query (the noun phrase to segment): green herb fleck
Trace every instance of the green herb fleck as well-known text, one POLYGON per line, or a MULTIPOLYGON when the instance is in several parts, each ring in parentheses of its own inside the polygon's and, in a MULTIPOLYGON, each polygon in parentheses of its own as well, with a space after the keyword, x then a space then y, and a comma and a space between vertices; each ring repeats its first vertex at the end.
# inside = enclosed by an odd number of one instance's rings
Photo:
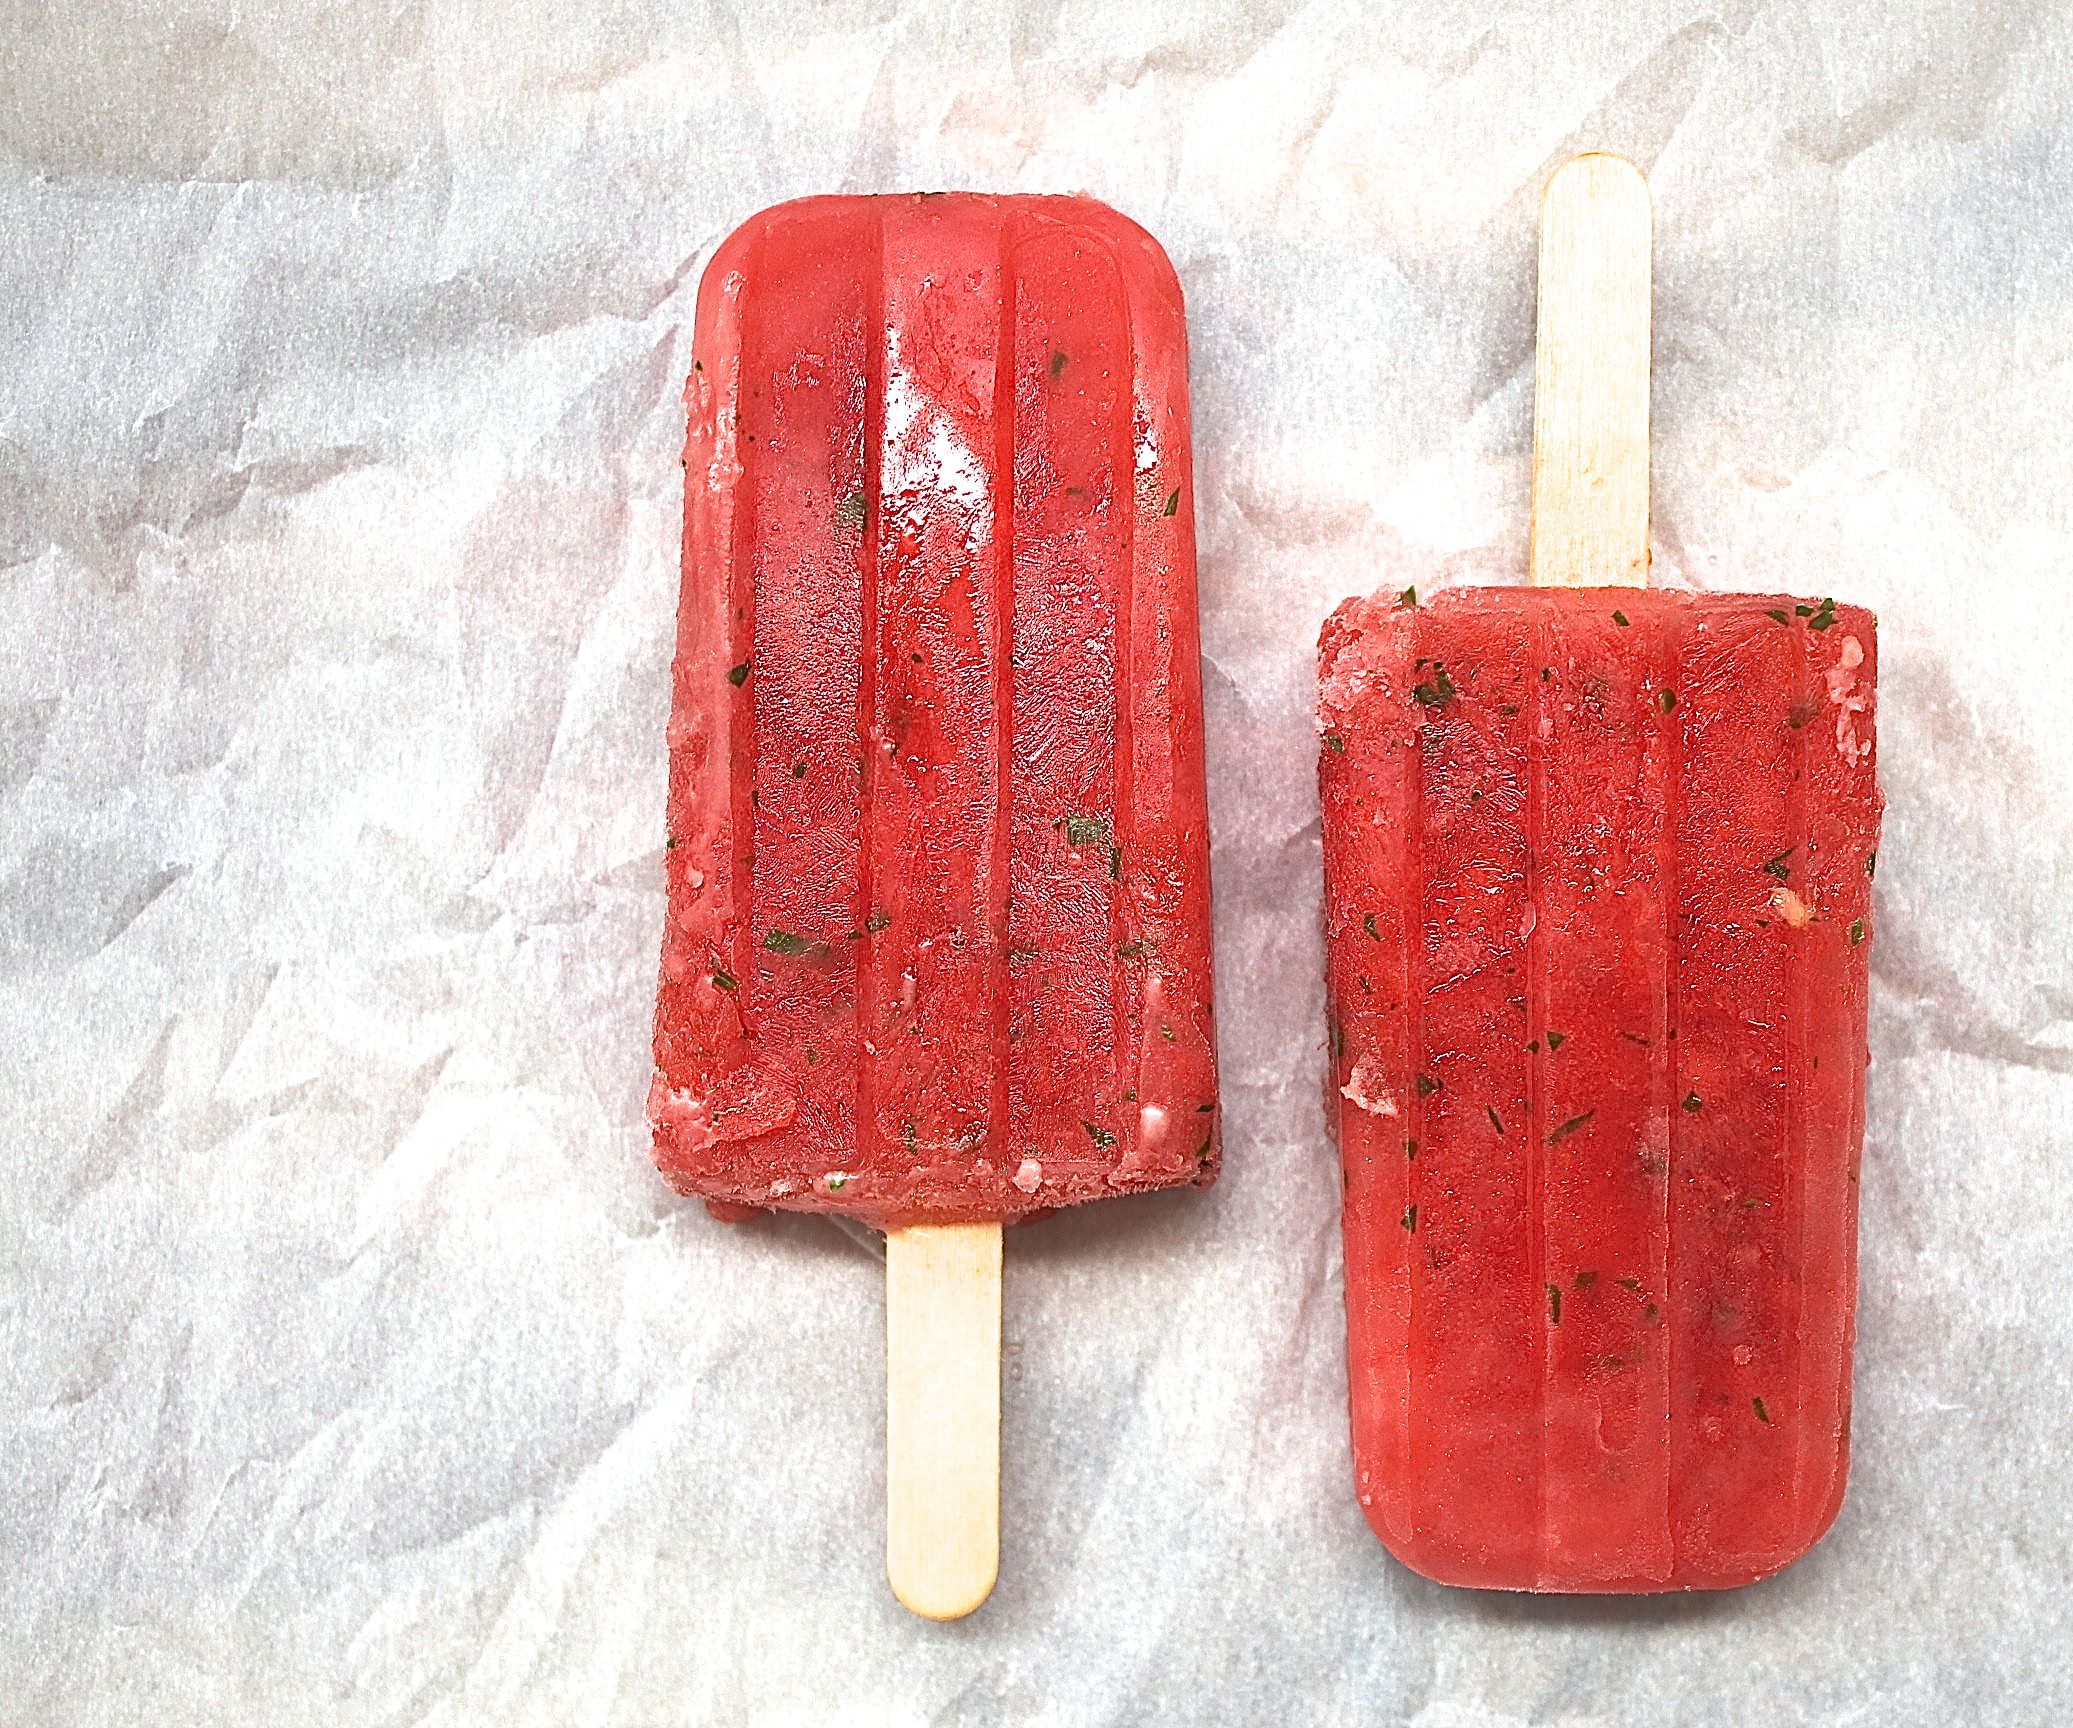
POLYGON ((830 1192, 839 1192, 845 1187, 850 1179, 845 1172, 833 1172, 828 1174, 825 1180, 825 1185, 830 1192))
POLYGON ((1771 1423, 1764 1401, 1761 1397, 1753 1397, 1752 1402, 1754 1411, 1759 1421, 1767 1425, 1771 1423))
POLYGON ((1767 861, 1763 867, 1764 873, 1783 883, 1789 881, 1790 871, 1789 861, 1795 848, 1788 847, 1767 861))
POLYGON ((1204 1138, 1196 1150, 1195 1156, 1198 1163, 1206 1163, 1210 1156, 1214 1136, 1206 1133, 1204 1138))
POLYGON ((817 1065, 821 1060, 821 1053, 816 1049, 809 1047, 804 1050, 805 1061, 810 1065, 817 1065))
POLYGON ((1629 626, 1630 621, 1622 610, 1615 609, 1611 615, 1615 624, 1623 628, 1629 626))
POLYGON ((1701 1110, 1703 1103, 1701 1096, 1695 1090, 1688 1092, 1682 1102, 1682 1107, 1685 1112, 1695 1114, 1701 1110))
POLYGON ((1788 614, 1781 609, 1766 609, 1765 615, 1782 625, 1789 625, 1791 620, 1788 614))
POLYGON ((1548 1049, 1552 1052, 1559 1049, 1562 1044, 1566 1039, 1566 1034, 1550 1029, 1546 1034, 1548 1049))
POLYGON ((1410 1232, 1415 1233, 1417 1226, 1417 1207, 1414 1203, 1408 1207, 1400 1219, 1400 1226, 1410 1232))
POLYGON ((1065 832, 1068 845, 1077 846, 1099 843, 1108 837, 1108 824, 1103 817, 1092 815, 1070 815, 1065 820, 1065 832))
POLYGON ((1161 1022, 1159 1032, 1163 1040, 1169 1043, 1177 1043, 1177 1037, 1169 1023, 1161 1022))
POLYGON ((867 505, 865 495, 860 491, 851 491, 836 505, 834 519, 837 527, 861 527, 867 519, 867 505))
POLYGON ((794 764, 791 771, 794 779, 803 779, 808 771, 808 765, 803 761, 794 764))
POLYGON ((1875 850, 1867 854, 1865 862, 1865 872, 1868 880, 1875 878, 1877 859, 1877 852, 1875 850))
POLYGON ((1214 1102, 1205 1102, 1197 1106, 1197 1114, 1210 1114, 1214 1113, 1216 1106, 1214 1102))
POLYGON ((1443 1083, 1434 1077, 1421 1073, 1416 1076, 1415 1089, 1417 1096, 1422 1099, 1440 1091, 1443 1083))
POLYGON ((1638 1277, 1624 1276, 1615 1280, 1619 1287, 1635 1294, 1639 1294, 1641 1287, 1638 1277))
POLYGON ((1375 915, 1371 912, 1363 915, 1363 927, 1366 933, 1371 939, 1380 941, 1379 929, 1375 915))
POLYGON ((1180 490, 1176 488, 1167 495, 1162 512, 1163 517, 1172 518, 1177 514, 1180 498, 1180 490))
POLYGON ((1067 364, 1067 355, 1062 351, 1054 351, 1050 357, 1049 368, 1050 376, 1055 380, 1061 375, 1067 364))
POLYGON ((1141 957, 1145 952, 1145 944, 1137 939, 1118 944, 1117 953, 1119 957, 1129 959, 1141 957))
POLYGON ((1865 938, 1866 930, 1864 919, 1860 917, 1852 921, 1848 931, 1850 945, 1854 947, 1862 943, 1865 938))
POLYGON ((1549 1304, 1550 1324, 1558 1326, 1560 1322, 1562 1293, 1557 1285, 1550 1283, 1545 1286, 1549 1304))
POLYGON ((1456 687, 1443 666, 1435 664, 1433 668, 1433 676, 1430 680, 1416 684, 1412 692, 1414 699, 1423 706, 1437 708, 1455 697, 1457 693, 1456 687))
POLYGON ((1415 586, 1409 586, 1400 592, 1396 599, 1396 604, 1401 607, 1412 607, 1418 605, 1418 596, 1415 586))
POLYGON ((665 844, 665 850, 675 850, 679 843, 678 837, 672 835, 666 837, 665 844))
POLYGON ((866 931, 874 934, 887 928, 890 922, 889 914, 880 909, 869 914, 865 924, 866 931))
POLYGON ((1808 628, 1817 631, 1824 631, 1833 626, 1836 621, 1834 610, 1835 604, 1833 598, 1824 598, 1808 620, 1808 628))
POLYGON ((712 974, 712 980, 716 988, 731 992, 738 990, 738 981, 723 969, 716 966, 712 974))
POLYGON ((1115 1145, 1115 1135, 1084 1119, 1081 1124, 1097 1148, 1107 1149, 1115 1145))
POLYGON ((1590 1122, 1596 1114, 1593 1108, 1567 1120, 1554 1129, 1547 1137, 1547 1144, 1552 1147, 1590 1122))
POLYGON ((729 683, 735 687, 739 688, 747 681, 751 668, 751 662, 745 661, 730 669, 727 675, 729 683))
POLYGON ((1575 1275, 1573 1281, 1576 1288, 1585 1289, 1592 1287, 1597 1280, 1598 1274, 1595 1270, 1579 1270, 1575 1275))
POLYGON ((801 936, 779 928, 772 928, 766 935, 761 946, 766 950, 788 956, 796 956, 806 953, 813 945, 801 936))
POLYGON ((1494 1131, 1501 1137, 1504 1132, 1502 1121, 1494 1106, 1486 1106, 1486 1114, 1493 1127, 1494 1131))
POLYGON ((1656 699, 1658 707, 1666 715, 1673 711, 1678 701, 1674 690, 1666 686, 1659 691, 1656 699))
POLYGON ((1119 845, 1110 844, 1108 855, 1108 872, 1112 880, 1120 880, 1120 869, 1122 857, 1122 851, 1119 845))
POLYGON ((1415 1160, 1418 1152, 1418 1141, 1414 1138, 1407 1138, 1404 1143, 1407 1160, 1415 1160))

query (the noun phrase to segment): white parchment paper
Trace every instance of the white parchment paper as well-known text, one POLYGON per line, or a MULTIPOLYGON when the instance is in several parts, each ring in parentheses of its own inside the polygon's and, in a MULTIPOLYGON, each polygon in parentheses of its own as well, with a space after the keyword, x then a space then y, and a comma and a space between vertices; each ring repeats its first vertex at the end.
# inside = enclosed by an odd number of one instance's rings
POLYGON ((2073 13, 2051 4, 1715 4, 805 5, 4 0, 0 49, 0 1720, 40 1724, 1563 1724, 2036 1724, 2072 1717, 2073 917, 2073 13), (663 739, 679 513, 680 383, 697 268, 735 222, 792 194, 944 187, 1095 192, 1147 224, 1171 250, 1191 304, 1228 1159, 1221 1187, 1087 1209, 1010 1240, 1003 1580, 980 1615, 947 1629, 911 1620, 883 1586, 880 1268, 826 1222, 717 1226, 652 1175, 641 1118, 661 905, 663 739), (1535 200, 1549 168, 1580 147, 1623 149, 1647 169, 1657 204, 1656 535, 1663 581, 1847 595, 1882 613, 1884 784, 1854 1485, 1832 1537, 1777 1581, 1731 1596, 1661 1601, 1516 1600, 1431 1587, 1388 1561, 1350 1492, 1335 1168, 1325 1133, 1310 645, 1342 594, 1524 569, 1535 200))

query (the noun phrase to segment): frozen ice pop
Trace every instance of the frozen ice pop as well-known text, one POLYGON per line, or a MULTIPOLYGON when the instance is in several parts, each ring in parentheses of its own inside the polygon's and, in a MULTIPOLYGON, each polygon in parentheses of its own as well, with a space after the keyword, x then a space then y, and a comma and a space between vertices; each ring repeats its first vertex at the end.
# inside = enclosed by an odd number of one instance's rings
MULTIPOLYGON (((1771 1573, 1809 1548, 1834 1518, 1846 1474, 1871 901, 1881 804, 1874 776, 1875 621, 1861 608, 1795 596, 1670 593, 1630 584, 1646 573, 1646 193, 1626 166, 1586 157, 1550 187, 1548 227, 1575 220, 1571 197, 1639 200, 1642 323, 1597 359, 1641 368, 1638 520, 1633 511, 1634 396, 1559 373, 1593 344, 1543 258, 1541 410, 1534 588, 1387 594, 1343 605, 1322 632, 1320 711, 1333 1097, 1342 1155, 1356 1486, 1371 1523, 1400 1560, 1445 1583, 1547 1591, 1638 1591, 1735 1586, 1771 1573)), ((1583 298, 1599 318, 1619 298, 1595 284, 1583 298)))
POLYGON ((1218 1158, 1206 832, 1183 307, 1172 267, 1144 230, 1087 198, 944 195, 810 198, 763 212, 726 240, 702 279, 690 382, 683 585, 670 738, 667 916, 650 1112, 663 1175, 720 1208, 840 1211, 886 1229, 894 1256, 924 1226, 992 1226, 997 1294, 998 1221, 1091 1199, 1214 1179, 1218 1158))

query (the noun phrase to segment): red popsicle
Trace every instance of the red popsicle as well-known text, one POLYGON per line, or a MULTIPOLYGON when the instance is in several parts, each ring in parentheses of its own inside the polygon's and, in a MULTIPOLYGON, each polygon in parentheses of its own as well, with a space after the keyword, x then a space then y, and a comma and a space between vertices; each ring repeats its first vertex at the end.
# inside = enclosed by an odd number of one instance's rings
MULTIPOLYGON (((1746 1584, 1803 1553, 1834 1518, 1846 1470, 1870 900, 1880 809, 1873 767, 1874 624, 1868 612, 1823 600, 1548 585, 1350 601, 1327 623, 1321 645, 1322 778, 1334 1080, 1343 1160, 1354 1433, 1359 1495, 1379 1535, 1404 1562, 1443 1582, 1535 1590, 1653 1590, 1746 1584)), ((1545 362, 1569 304, 1550 301, 1544 258, 1537 578, 1563 581, 1582 567, 1646 573, 1646 315, 1640 323, 1638 551, 1629 454, 1615 437, 1547 472, 1577 409, 1545 362)), ((1574 167, 1606 198, 1638 194, 1645 312, 1646 194, 1601 157, 1574 167)), ((1617 298, 1588 283, 1595 317, 1617 298)))
MULTIPOLYGON (((806 199, 762 213, 725 241, 701 282, 690 387, 683 587, 670 738, 668 904, 651 1105, 657 1163, 672 1184, 730 1214, 765 1207, 844 1212, 888 1230, 893 1385, 956 1303, 998 1304, 999 1220, 1110 1195, 1213 1180, 1218 1158, 1207 855, 1183 308, 1172 267, 1144 230, 1086 198, 943 195, 806 199)), ((895 1484, 949 1480, 959 1467, 927 1449, 956 1424, 933 1417, 908 1426, 898 1396, 889 1417, 895 1484)), ((958 1334, 974 1364, 985 1353, 983 1315, 958 1334)), ((929 1534, 910 1544, 926 1560, 943 1545, 929 1534)))

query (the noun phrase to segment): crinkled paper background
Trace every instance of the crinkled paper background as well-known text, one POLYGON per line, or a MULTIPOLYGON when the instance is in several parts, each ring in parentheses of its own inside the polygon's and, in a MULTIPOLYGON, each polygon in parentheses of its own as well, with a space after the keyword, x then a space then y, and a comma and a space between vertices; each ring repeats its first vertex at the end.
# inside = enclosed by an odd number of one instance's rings
POLYGON ((2073 12, 2051 5, 1790 3, 738 7, 582 0, 3 3, 0 35, 0 1719, 28 1724, 1713 1724, 2040 1724, 2073 1715, 2073 1380, 2073 12), (702 259, 749 212, 800 192, 942 187, 1094 191, 1164 239, 1191 299, 1228 1154, 1224 1184, 1062 1216, 1010 1241, 1004 1578, 982 1614, 938 1629, 897 1609, 881 1575, 881 1280, 869 1252, 825 1222, 717 1226, 651 1174, 641 1119, 655 960, 686 331, 702 259), (1658 202, 1656 528, 1663 581, 1843 594, 1882 613, 1888 830, 1879 879, 1855 1482, 1838 1527, 1804 1564, 1744 1594, 1653 1602, 1508 1599, 1431 1587, 1384 1557, 1349 1487, 1335 1169, 1324 1131, 1310 643, 1343 593, 1524 569, 1535 199, 1555 162, 1596 145, 1633 154, 1658 202))

